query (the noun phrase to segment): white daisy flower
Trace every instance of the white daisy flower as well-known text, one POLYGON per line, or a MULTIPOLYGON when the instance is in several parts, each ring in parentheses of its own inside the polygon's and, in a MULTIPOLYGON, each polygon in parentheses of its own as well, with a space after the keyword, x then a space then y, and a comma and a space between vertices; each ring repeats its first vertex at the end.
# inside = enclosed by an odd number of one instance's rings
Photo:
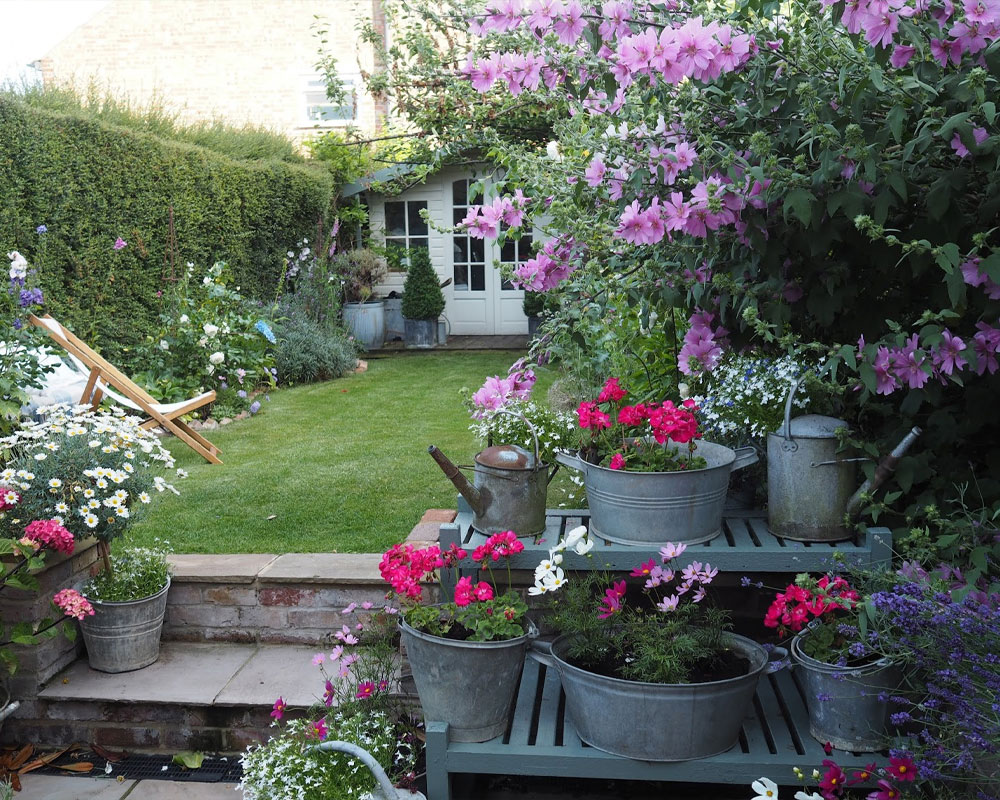
POLYGON ((48 456, 44 453, 36 453, 33 457, 35 460, 40 462, 46 460, 48 456))
POLYGON ((98 517, 92 513, 88 513, 84 518, 84 521, 87 526, 92 529, 98 525, 99 521, 98 517))
POLYGON ((55 505, 55 509, 58 513, 63 514, 69 513, 69 505, 65 502, 60 502, 55 505))
POLYGON ((60 479, 56 478, 49 479, 48 485, 50 488, 57 489, 61 487, 63 483, 60 479))
POLYGON ((139 494, 138 498, 141 503, 146 504, 151 503, 151 498, 149 494, 144 491, 139 494))

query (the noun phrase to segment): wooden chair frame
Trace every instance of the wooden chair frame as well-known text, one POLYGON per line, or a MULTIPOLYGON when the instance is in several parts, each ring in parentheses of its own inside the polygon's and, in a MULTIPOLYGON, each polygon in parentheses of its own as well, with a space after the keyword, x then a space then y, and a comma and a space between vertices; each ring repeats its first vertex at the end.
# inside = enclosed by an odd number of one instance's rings
POLYGON ((109 387, 115 387, 130 404, 150 417, 140 425, 144 430, 159 426, 170 432, 211 463, 221 464, 220 449, 196 432, 180 418, 184 415, 214 401, 216 396, 215 391, 210 391, 183 403, 166 405, 160 403, 51 316, 47 315, 40 318, 31 314, 30 321, 43 330, 62 348, 90 372, 80 403, 96 409, 106 393, 112 399, 120 400, 109 387))

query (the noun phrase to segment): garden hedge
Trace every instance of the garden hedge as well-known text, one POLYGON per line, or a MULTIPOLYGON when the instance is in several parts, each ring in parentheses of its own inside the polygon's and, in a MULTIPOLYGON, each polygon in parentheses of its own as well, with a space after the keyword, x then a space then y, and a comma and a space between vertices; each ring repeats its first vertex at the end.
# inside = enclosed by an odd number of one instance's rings
POLYGON ((128 361, 128 349, 152 330, 158 311, 158 294, 169 285, 169 215, 172 206, 176 236, 173 267, 178 274, 191 261, 200 273, 218 259, 229 263, 242 294, 263 299, 274 296, 287 250, 316 229, 317 220, 327 215, 336 188, 326 169, 266 160, 235 160, 191 144, 167 140, 75 115, 34 108, 9 96, 0 98, 0 251, 19 250, 33 267, 39 267, 48 311, 105 352, 128 361), (112 247, 119 236, 128 244, 118 251, 112 247), (47 233, 36 233, 39 225, 46 225, 47 233))

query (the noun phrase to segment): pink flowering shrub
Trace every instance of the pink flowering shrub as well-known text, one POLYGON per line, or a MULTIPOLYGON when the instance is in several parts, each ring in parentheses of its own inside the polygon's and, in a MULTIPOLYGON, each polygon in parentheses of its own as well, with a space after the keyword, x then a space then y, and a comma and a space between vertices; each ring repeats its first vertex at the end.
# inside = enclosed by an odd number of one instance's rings
POLYGON ((685 400, 679 408, 673 402, 624 404, 627 394, 616 378, 609 378, 595 401, 583 401, 576 411, 581 431, 581 452, 588 461, 615 470, 650 471, 674 471, 704 468, 705 458, 695 455, 696 441, 701 436, 695 414, 697 409, 693 401, 685 400), (688 444, 686 453, 675 446, 688 444))
POLYGON ((441 568, 458 569, 459 564, 468 557, 467 551, 453 544, 443 553, 435 544, 421 550, 409 545, 396 545, 384 554, 380 567, 383 578, 389 582, 403 607, 403 617, 412 628, 435 635, 474 641, 493 641, 515 638, 524 634, 527 629, 526 615, 527 607, 523 600, 512 588, 509 558, 524 550, 524 546, 512 530, 491 535, 473 551, 472 561, 489 574, 491 582, 477 581, 469 576, 460 577, 456 582, 452 600, 436 606, 420 605, 422 595, 421 584, 441 568), (506 568, 508 590, 502 594, 497 594, 493 568, 502 562, 506 568))

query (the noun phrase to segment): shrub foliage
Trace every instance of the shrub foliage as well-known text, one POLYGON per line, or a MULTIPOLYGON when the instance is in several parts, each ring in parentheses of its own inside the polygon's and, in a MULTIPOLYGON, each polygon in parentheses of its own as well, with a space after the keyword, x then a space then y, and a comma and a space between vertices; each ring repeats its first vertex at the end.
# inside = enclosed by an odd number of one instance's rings
POLYGON ((438 277, 431 265, 429 253, 426 248, 414 248, 409 251, 410 266, 404 286, 401 308, 404 317, 410 319, 437 319, 444 309, 445 301, 438 277))

